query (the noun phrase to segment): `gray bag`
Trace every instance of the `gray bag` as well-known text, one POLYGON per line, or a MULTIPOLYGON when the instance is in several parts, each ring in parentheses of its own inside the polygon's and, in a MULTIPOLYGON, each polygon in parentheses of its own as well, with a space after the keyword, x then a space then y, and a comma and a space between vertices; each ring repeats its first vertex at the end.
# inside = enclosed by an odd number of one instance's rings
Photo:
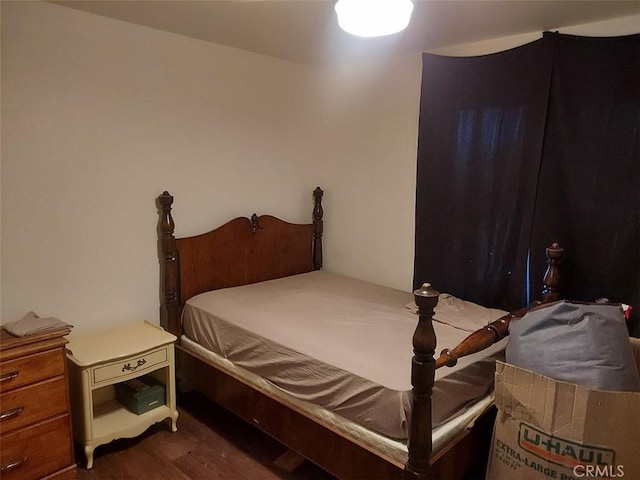
POLYGON ((617 304, 601 304, 561 301, 531 309, 522 318, 512 320, 509 327, 510 336, 506 351, 506 362, 558 380, 578 384, 590 389, 600 390, 640 392, 640 383, 621 306, 617 304))

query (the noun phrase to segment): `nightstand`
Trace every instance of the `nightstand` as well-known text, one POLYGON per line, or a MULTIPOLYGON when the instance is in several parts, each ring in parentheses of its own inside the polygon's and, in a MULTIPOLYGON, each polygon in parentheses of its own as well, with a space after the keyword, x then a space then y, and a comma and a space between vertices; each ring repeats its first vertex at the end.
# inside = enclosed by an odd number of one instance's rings
POLYGON ((64 347, 67 342, 63 336, 70 332, 66 329, 20 337, 15 337, 3 329, 1 333, 0 350, 0 433, 0 477, 4 480, 17 479, 21 480, 43 478, 61 480, 76 479, 76 466, 74 460, 64 347))
POLYGON ((93 467, 93 454, 96 447, 119 438, 128 438, 138 436, 154 423, 170 419, 172 432, 177 431, 177 422, 174 351, 175 336, 148 322, 144 321, 88 335, 78 336, 70 335, 67 352, 74 434, 76 441, 83 446, 87 461, 87 470, 93 467), (165 387, 165 403, 142 414, 133 413, 116 400, 116 384, 129 381, 144 376, 151 376, 165 387))

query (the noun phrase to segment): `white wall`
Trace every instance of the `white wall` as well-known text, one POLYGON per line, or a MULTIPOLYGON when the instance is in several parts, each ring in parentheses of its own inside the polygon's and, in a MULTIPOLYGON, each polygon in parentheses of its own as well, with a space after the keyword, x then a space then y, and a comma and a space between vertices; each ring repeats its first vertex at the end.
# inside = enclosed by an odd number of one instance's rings
MULTIPOLYGON (((78 332, 143 318, 157 322, 159 297, 155 198, 166 188, 176 197, 174 212, 177 236, 194 235, 236 216, 267 212, 293 222, 310 222, 312 204, 311 191, 317 184, 325 188, 325 269, 407 290, 411 288, 413 265, 415 170, 421 67, 421 54, 407 55, 383 63, 319 70, 45 3, 1 1, 2 14, 1 279, 1 319, 4 324, 30 310, 59 317, 75 325, 78 332)), ((638 16, 598 25, 599 33, 562 30, 569 33, 618 35, 638 30, 638 16)), ((537 38, 539 33, 489 42, 497 50, 537 38)), ((489 47, 483 42, 438 53, 471 55, 489 47)))
POLYGON ((15 319, 29 310, 59 317, 75 325, 78 332, 142 318, 158 321, 158 273, 155 199, 165 188, 175 196, 176 235, 197 234, 235 216, 270 212, 292 222, 307 222, 311 219, 313 187, 320 184, 325 190, 325 268, 407 289, 411 286, 413 247, 413 206, 420 58, 399 59, 399 67, 378 71, 374 79, 363 71, 323 71, 40 2, 2 2, 2 323, 15 319))

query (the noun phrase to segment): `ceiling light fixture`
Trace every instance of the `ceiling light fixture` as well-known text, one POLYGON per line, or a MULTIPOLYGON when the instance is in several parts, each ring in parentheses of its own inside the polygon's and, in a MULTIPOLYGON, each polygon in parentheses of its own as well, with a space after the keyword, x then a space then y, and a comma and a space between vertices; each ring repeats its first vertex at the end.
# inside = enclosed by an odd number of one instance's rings
POLYGON ((351 34, 363 37, 373 37, 389 35, 402 31, 408 26, 413 8, 412 0, 339 0, 335 6, 339 24, 342 29, 351 34))

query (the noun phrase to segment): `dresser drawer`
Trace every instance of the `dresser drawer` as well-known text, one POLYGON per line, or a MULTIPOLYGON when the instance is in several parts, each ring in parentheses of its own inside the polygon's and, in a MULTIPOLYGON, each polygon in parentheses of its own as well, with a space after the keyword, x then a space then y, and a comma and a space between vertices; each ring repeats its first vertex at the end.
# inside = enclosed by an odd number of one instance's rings
POLYGON ((133 372, 138 373, 157 366, 168 361, 168 347, 166 346, 160 349, 154 350, 142 355, 129 357, 122 360, 93 368, 93 383, 98 384, 105 381, 113 382, 119 378, 130 376, 133 372))
POLYGON ((16 429, 45 419, 67 411, 66 381, 64 376, 60 376, 10 391, 0 395, 0 432, 3 434, 16 429))
POLYGON ((0 392, 4 392, 48 378, 64 374, 65 368, 65 357, 64 352, 60 349, 55 349, 34 354, 2 362, 0 365, 0 392))
POLYGON ((0 462, 1 468, 0 477, 4 480, 29 480, 42 477, 50 473, 67 467, 73 463, 72 448, 68 415, 65 414, 23 429, 17 430, 2 436, 2 448, 0 452, 0 462))

